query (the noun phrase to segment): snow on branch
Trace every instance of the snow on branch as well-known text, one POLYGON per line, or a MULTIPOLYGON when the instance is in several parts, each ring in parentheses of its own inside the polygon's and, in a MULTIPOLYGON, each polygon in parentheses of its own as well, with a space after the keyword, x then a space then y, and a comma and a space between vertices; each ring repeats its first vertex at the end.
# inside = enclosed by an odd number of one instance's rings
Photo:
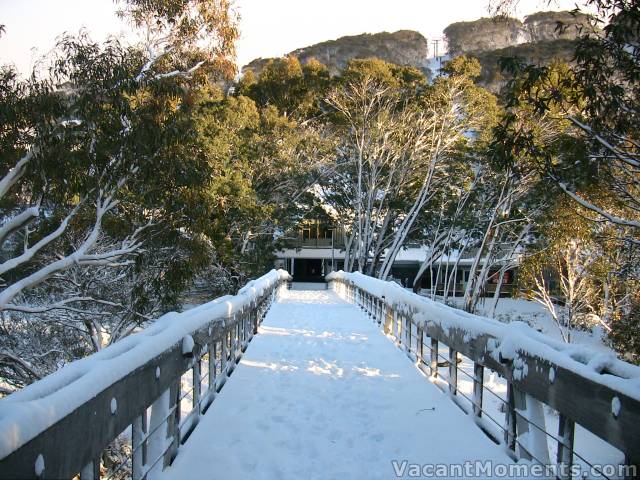
POLYGON ((559 186, 568 196, 585 208, 599 215, 612 223, 623 226, 636 228, 640 228, 640 221, 630 220, 609 213, 578 195, 570 190, 565 183, 554 177, 554 179, 559 186))
MULTIPOLYGON (((92 249, 97 245, 102 229, 102 223, 106 214, 113 210, 118 203, 113 197, 115 188, 107 193, 100 191, 96 203, 95 221, 92 228, 80 246, 72 253, 48 264, 5 288, 0 294, 0 311, 6 309, 19 294, 45 281, 54 275, 75 265, 108 265, 124 256, 131 255, 142 247, 138 236, 149 224, 139 228, 130 236, 123 240, 119 247, 106 252, 92 253, 92 249)), ((74 209, 65 219, 55 231, 45 237, 18 257, 8 260, 0 265, 0 272, 4 273, 31 260, 36 253, 62 235, 71 219, 77 212, 81 202, 74 209)), ((118 186, 123 183, 119 181, 118 186)))

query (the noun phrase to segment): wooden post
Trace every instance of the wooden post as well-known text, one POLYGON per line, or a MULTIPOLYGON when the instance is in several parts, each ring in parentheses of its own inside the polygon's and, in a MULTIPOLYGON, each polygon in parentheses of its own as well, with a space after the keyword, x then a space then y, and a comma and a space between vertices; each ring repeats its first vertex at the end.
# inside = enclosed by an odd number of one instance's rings
POLYGON ((405 316, 405 333, 406 339, 404 347, 407 354, 411 354, 412 334, 413 324, 412 324, 410 315, 406 315, 408 316, 405 316))
POLYGON ((386 312, 384 326, 384 333, 389 335, 392 331, 393 323, 394 311, 393 307, 387 305, 386 312))
POLYGON ((230 334, 226 326, 223 335, 221 344, 222 348, 221 353, 221 367, 222 383, 226 380, 228 364, 229 352, 228 346, 229 338, 230 334))
MULTIPOLYGON (((101 459, 102 458, 98 457, 84 467, 80 473, 80 480, 100 480, 100 467, 101 459)), ((133 477, 134 480, 137 478, 133 477)))
POLYGON ((575 424, 572 420, 562 414, 559 414, 558 422, 558 436, 559 438, 557 452, 557 463, 559 468, 558 475, 561 480, 569 480, 572 478, 571 471, 573 463, 573 451, 575 424))
POLYGON ((193 418, 193 425, 195 426, 199 420, 200 412, 201 388, 201 356, 198 354, 194 359, 194 363, 192 368, 193 382, 193 395, 192 399, 193 403, 193 410, 192 414, 193 418))
POLYGON ((236 344, 237 318, 234 314, 233 320, 233 324, 229 330, 229 348, 228 352, 229 354, 228 369, 231 369, 227 372, 230 373, 232 372, 235 366, 236 352, 236 344))
POLYGON ((418 364, 422 366, 423 360, 423 351, 424 333, 423 328, 418 328, 417 335, 417 350, 416 350, 418 358, 418 364))
POLYGON ((457 351, 449 347, 449 389, 452 395, 457 395, 457 351))
POLYGON ((209 391, 208 393, 209 397, 207 401, 209 405, 214 399, 216 395, 217 367, 216 363, 217 343, 214 341, 209 344, 208 365, 208 387, 209 391))
POLYGON ((504 437, 505 443, 509 449, 515 452, 516 448, 516 444, 517 426, 515 408, 515 396, 514 387, 511 380, 507 380, 507 397, 505 417, 505 432, 504 437))
POLYGON ((246 338, 245 333, 245 311, 242 307, 238 320, 238 346, 240 351, 244 351, 246 338))
POLYGON ((147 445, 148 459, 146 463, 149 464, 148 478, 152 477, 155 473, 159 473, 162 469, 163 465, 159 460, 165 457, 165 450, 167 430, 162 428, 163 424, 168 422, 167 415, 174 418, 174 412, 169 415, 170 407, 172 404, 171 398, 172 388, 168 388, 152 403, 149 425, 149 436, 147 440, 147 445))
POLYGON ((482 417, 483 395, 484 373, 484 366, 474 361, 474 369, 473 392, 473 412, 476 417, 482 417))
POLYGON ((145 438, 147 431, 147 414, 146 409, 132 422, 132 480, 140 480, 143 474, 144 466, 147 462, 147 441, 145 438))
POLYGON ((534 459, 545 465, 550 463, 544 411, 544 404, 516 387, 514 390, 514 396, 516 412, 516 427, 518 437, 525 435, 528 437, 526 448, 520 445, 518 449, 519 457, 529 460, 534 459))
POLYGON ((170 443, 164 455, 163 467, 167 467, 172 463, 177 454, 180 442, 180 424, 181 412, 180 408, 181 382, 180 378, 179 378, 173 382, 169 390, 169 408, 174 410, 172 414, 167 419, 166 438, 170 443))
POLYGON ((258 333, 258 325, 257 316, 256 312, 257 308, 255 300, 252 300, 250 307, 250 318, 253 330, 254 335, 258 333))
POLYGON ((437 339, 431 338, 430 369, 431 377, 436 378, 438 377, 438 343, 437 339))

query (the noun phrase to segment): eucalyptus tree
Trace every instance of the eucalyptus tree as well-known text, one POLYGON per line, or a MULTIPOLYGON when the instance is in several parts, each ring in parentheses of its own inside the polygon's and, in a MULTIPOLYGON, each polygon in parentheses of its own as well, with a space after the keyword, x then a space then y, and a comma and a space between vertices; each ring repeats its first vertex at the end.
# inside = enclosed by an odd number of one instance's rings
MULTIPOLYGON (((606 309, 611 338, 620 352, 638 361, 638 334, 640 297, 637 288, 640 269, 637 250, 640 243, 640 164, 638 134, 640 69, 638 35, 640 28, 640 15, 637 2, 622 0, 584 0, 580 6, 595 9, 596 15, 592 20, 602 26, 600 35, 582 31, 576 43, 575 57, 571 65, 525 65, 513 59, 505 59, 503 66, 515 76, 506 92, 507 112, 496 132, 496 149, 509 165, 527 164, 545 179, 549 190, 568 199, 567 215, 575 215, 576 223, 588 218, 591 226, 582 238, 566 239, 567 245, 577 242, 598 245, 596 255, 612 259, 607 268, 583 269, 586 275, 593 276, 606 303, 618 307, 606 309), (624 261, 612 261, 622 256, 624 261)), ((553 237, 555 233, 552 225, 544 234, 553 237)), ((511 2, 498 2, 498 6, 508 6, 511 2)))
POLYGON ((2 245, 0 308, 3 323, 2 376, 17 387, 91 349, 97 349, 131 331, 132 327, 156 314, 162 302, 157 290, 176 293, 168 278, 182 283, 187 276, 180 265, 191 253, 185 219, 186 190, 193 190, 202 177, 193 175, 200 159, 181 156, 179 145, 187 141, 189 100, 198 86, 233 70, 234 42, 237 37, 236 20, 227 0, 132 0, 119 2, 121 15, 142 33, 140 45, 125 45, 114 37, 101 44, 93 42, 86 35, 61 37, 52 55, 24 81, 9 67, 3 67, 0 76, 0 147, 2 163, 0 194, 3 221, 0 230, 2 245), (60 334, 60 330, 80 340, 75 349, 28 350, 30 335, 60 334), (98 317, 119 311, 105 332, 98 317), (117 300, 108 296, 118 284, 121 288, 117 300), (172 238, 175 256, 168 250, 172 238), (88 271, 92 281, 82 280, 88 271), (32 367, 35 357, 41 367, 32 367), (39 356, 52 354, 51 361, 39 356))

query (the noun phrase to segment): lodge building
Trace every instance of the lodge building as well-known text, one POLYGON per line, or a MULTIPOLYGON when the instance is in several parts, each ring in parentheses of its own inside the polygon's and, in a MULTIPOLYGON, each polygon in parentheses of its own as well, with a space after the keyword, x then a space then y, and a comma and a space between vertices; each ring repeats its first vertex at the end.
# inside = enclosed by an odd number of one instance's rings
MULTIPOLYGON (((276 252, 276 267, 286 269, 292 274, 294 282, 323 282, 326 275, 334 270, 340 270, 344 268, 346 234, 344 228, 330 225, 319 220, 304 221, 298 230, 286 236, 283 249, 276 252)), ((472 250, 465 253, 459 260, 455 253, 444 257, 434 262, 432 275, 427 271, 422 279, 422 288, 430 290, 432 278, 436 279, 438 267, 442 271, 447 268, 449 272, 457 265, 456 282, 449 287, 449 294, 459 296, 463 295, 469 276, 470 270, 476 251, 472 250)), ((428 247, 418 244, 410 244, 399 252, 392 267, 391 279, 408 288, 412 287, 415 278, 421 265, 427 257, 428 247)), ((501 296, 510 296, 514 287, 515 270, 506 271, 501 291, 501 296)), ((484 295, 494 295, 498 275, 497 272, 490 272, 488 280, 484 288, 484 295)), ((437 294, 444 292, 444 284, 440 282, 437 286, 437 294)))

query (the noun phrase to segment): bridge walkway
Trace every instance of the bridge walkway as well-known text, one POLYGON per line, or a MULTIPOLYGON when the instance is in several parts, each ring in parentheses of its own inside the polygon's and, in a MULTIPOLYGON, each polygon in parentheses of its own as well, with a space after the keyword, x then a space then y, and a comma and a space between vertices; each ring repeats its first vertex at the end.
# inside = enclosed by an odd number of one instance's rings
POLYGON ((187 478, 218 479, 386 479, 409 476, 409 464, 462 464, 478 460, 504 464, 512 462, 501 447, 492 443, 452 401, 427 379, 359 308, 326 291, 288 291, 274 304, 224 389, 204 416, 172 465, 162 472, 162 478, 180 480, 187 478), (394 470, 394 460, 399 471, 405 470, 400 476, 394 470))

